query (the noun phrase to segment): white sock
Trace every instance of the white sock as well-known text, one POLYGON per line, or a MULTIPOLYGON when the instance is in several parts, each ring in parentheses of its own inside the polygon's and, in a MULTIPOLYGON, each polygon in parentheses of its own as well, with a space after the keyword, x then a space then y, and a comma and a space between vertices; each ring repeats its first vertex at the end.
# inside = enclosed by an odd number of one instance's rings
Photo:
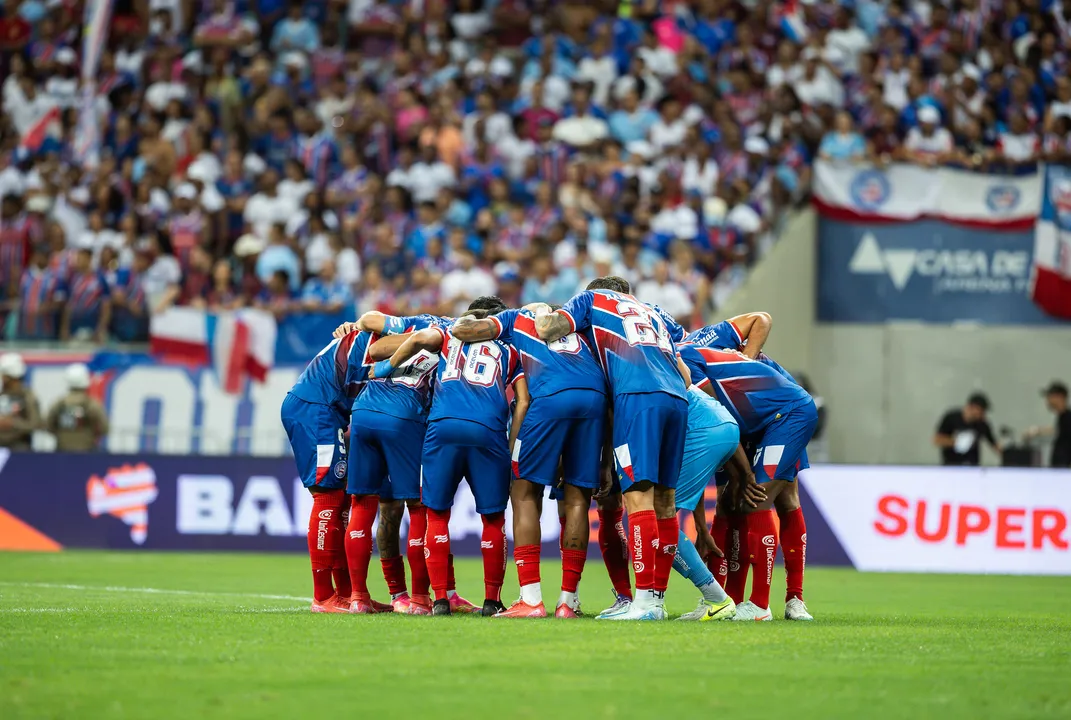
POLYGON ((702 592, 705 601, 719 603, 724 601, 727 596, 720 584, 715 580, 697 588, 702 592))
POLYGON ((643 606, 659 606, 664 604, 664 592, 652 590, 638 590, 636 594, 635 602, 639 603, 643 606))
POLYGON ((539 605, 542 601, 541 586, 539 583, 533 583, 520 587, 520 596, 522 601, 527 604, 533 606, 539 605))
POLYGON ((566 604, 570 609, 575 610, 579 605, 578 595, 577 593, 562 591, 559 597, 558 605, 566 604))
POLYGON ((395 593, 391 595, 391 599, 392 601, 396 600, 400 597, 407 594, 406 592, 401 592, 399 593, 395 593))

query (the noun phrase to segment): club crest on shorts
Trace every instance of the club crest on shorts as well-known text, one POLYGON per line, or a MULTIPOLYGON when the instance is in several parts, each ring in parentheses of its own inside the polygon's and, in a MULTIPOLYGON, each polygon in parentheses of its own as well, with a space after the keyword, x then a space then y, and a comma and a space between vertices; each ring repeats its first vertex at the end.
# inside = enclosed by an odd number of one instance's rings
POLYGON ((345 477, 347 472, 347 460, 341 460, 334 465, 333 472, 335 477, 341 479, 345 477))

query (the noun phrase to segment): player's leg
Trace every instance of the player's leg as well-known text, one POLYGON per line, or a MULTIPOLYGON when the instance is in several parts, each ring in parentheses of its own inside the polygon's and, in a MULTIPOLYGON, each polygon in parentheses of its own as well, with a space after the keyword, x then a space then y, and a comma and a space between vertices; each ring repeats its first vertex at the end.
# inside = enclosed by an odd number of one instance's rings
POLYGON ((308 525, 307 538, 313 581, 313 601, 310 609, 314 612, 346 612, 345 599, 338 598, 332 580, 332 569, 337 559, 337 547, 342 538, 341 516, 346 499, 341 480, 334 478, 332 462, 338 450, 336 441, 328 445, 319 442, 318 434, 324 413, 321 407, 301 400, 288 394, 281 407, 281 419, 292 448, 299 476, 314 498, 308 525))
MULTIPOLYGON (((380 414, 359 411, 352 414, 350 429, 350 458, 347 491, 351 497, 350 515, 345 537, 345 551, 352 589, 351 612, 363 614, 379 612, 368 591, 367 578, 373 547, 373 528, 379 507, 381 493, 386 475, 386 466, 381 447, 375 430, 380 414)), ((378 608, 390 607, 379 602, 378 608)))
MULTIPOLYGON (((786 573, 786 599, 785 618, 791 620, 809 621, 813 619, 804 601, 803 594, 807 535, 805 519, 799 502, 798 481, 792 483, 776 497, 774 508, 778 516, 780 528, 780 538, 786 573)), ((786 444, 786 453, 790 455, 788 462, 792 464, 792 457, 798 458, 788 472, 796 474, 810 467, 805 445, 810 441, 817 423, 817 412, 812 403, 789 413, 796 426, 795 436, 786 444), (797 422, 792 416, 798 413, 800 417, 797 422)))
POLYGON ((405 500, 395 498, 385 499, 381 494, 379 510, 379 522, 376 535, 376 544, 378 548, 383 575, 391 598, 390 605, 391 611, 405 612, 408 608, 409 598, 406 585, 405 568, 400 545, 400 529, 405 506, 405 500))
POLYGON ((715 482, 717 490, 717 503, 714 517, 711 524, 710 532, 715 543, 722 551, 721 557, 711 553, 705 559, 707 566, 721 586, 725 588, 729 553, 729 518, 727 502, 722 502, 723 498, 722 494, 727 480, 727 471, 723 469, 715 473, 715 482))
POLYGON ((557 477, 560 448, 554 435, 556 418, 548 417, 547 412, 551 407, 549 399, 536 398, 524 419, 513 447, 511 461, 513 481, 509 493, 513 516, 514 556, 520 588, 520 598, 507 609, 499 613, 497 617, 510 618, 546 617, 546 609, 542 599, 540 565, 541 535, 540 521, 545 486, 552 485, 557 477))
POLYGON ((679 478, 687 428, 688 405, 686 401, 659 393, 660 406, 652 416, 656 424, 657 442, 650 447, 657 448, 658 464, 654 490, 654 507, 657 519, 658 545, 655 555, 655 600, 664 613, 664 599, 677 550, 680 533, 675 492, 679 478))
POLYGON ((411 600, 407 613, 415 615, 425 615, 430 613, 432 602, 430 596, 430 583, 424 551, 425 547, 424 543, 427 527, 427 510, 418 499, 406 501, 409 517, 409 523, 406 554, 412 579, 412 593, 411 600))
MULTIPOLYGON (((677 509, 692 512, 704 499, 706 486, 726 457, 730 456, 738 444, 739 432, 735 424, 727 423, 710 426, 711 420, 704 412, 700 400, 689 397, 689 423, 679 481, 676 490, 677 509)), ((730 619, 735 613, 735 604, 727 595, 701 557, 693 542, 681 531, 679 535, 677 553, 673 561, 673 569, 691 581, 702 595, 696 610, 681 617, 681 620, 710 620, 730 619)))
POLYGON ((481 551, 484 569, 485 598, 481 614, 488 618, 506 609, 500 599, 507 561, 507 542, 505 532, 505 510, 509 501, 510 489, 511 460, 506 437, 489 436, 485 428, 477 423, 467 423, 472 426, 470 444, 466 449, 466 474, 475 499, 476 509, 482 520, 481 551))
POLYGON ((513 480, 509 496, 513 513, 514 557, 520 588, 520 598, 508 608, 495 616, 503 618, 546 617, 546 610, 542 599, 540 569, 541 529, 540 524, 544 485, 518 478, 513 480))
POLYGON ((778 532, 773 505, 776 497, 788 485, 790 481, 766 479, 762 484, 768 498, 756 508, 743 508, 743 514, 746 533, 741 532, 741 546, 742 564, 748 564, 752 575, 751 592, 747 601, 738 604, 736 620, 771 620, 772 616, 769 609, 769 598, 778 541, 778 532))
POLYGON ((586 561, 590 530, 588 515, 593 493, 598 489, 600 478, 600 453, 594 451, 603 442, 606 401, 602 394, 589 391, 569 391, 571 402, 570 414, 574 416, 568 423, 563 423, 562 450, 563 497, 559 505, 564 513, 560 539, 562 562, 562 580, 561 591, 554 615, 560 618, 574 618, 581 615, 578 588, 586 561))
POLYGON ((615 603, 600 614, 600 616, 615 614, 627 610, 633 598, 629 563, 629 554, 624 519, 623 499, 616 473, 614 469, 614 485, 610 492, 596 499, 597 513, 599 525, 597 534, 601 555, 612 584, 615 596, 615 603))
MULTIPOLYGON (((409 559, 413 580, 413 594, 421 596, 414 614, 423 614, 424 605, 429 612, 431 603, 428 597, 427 571, 423 555, 423 535, 426 530, 426 510, 419 504, 420 492, 420 456, 426 431, 425 425, 419 422, 383 415, 378 429, 387 469, 387 481, 384 486, 389 488, 391 498, 397 503, 396 512, 390 519, 390 535, 382 541, 378 539, 383 570, 391 596, 391 603, 396 612, 408 613, 414 599, 406 592, 404 563, 399 540, 402 509, 404 505, 409 505, 410 527, 406 555, 409 559), (411 544, 414 539, 418 541, 415 551, 411 544), (413 528, 415 521, 417 525, 416 533, 413 528)), ((384 513, 381 508, 380 529, 384 527, 384 513)))
POLYGON ((448 615, 452 613, 448 592, 451 559, 449 528, 450 511, 455 493, 463 472, 463 460, 461 449, 454 443, 453 420, 446 419, 429 423, 422 453, 422 472, 421 501, 427 510, 427 526, 424 542, 424 552, 431 588, 434 594, 433 615, 448 615))

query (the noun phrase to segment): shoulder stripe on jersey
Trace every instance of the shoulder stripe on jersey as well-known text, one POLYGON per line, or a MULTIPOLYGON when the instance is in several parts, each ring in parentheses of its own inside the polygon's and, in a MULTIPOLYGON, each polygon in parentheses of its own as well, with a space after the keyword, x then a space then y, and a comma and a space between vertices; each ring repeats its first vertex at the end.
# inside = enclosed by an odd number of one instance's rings
POLYGON ((494 316, 489 316, 488 320, 489 318, 495 324, 496 328, 496 332, 495 337, 496 339, 502 335, 503 331, 503 326, 500 320, 499 320, 494 316))
POLYGON ((738 346, 743 344, 744 339, 742 334, 737 326, 732 321, 728 321, 728 323, 733 329, 736 335, 737 343, 738 346))
POLYGON ((576 332, 576 324, 575 320, 569 312, 563 309, 555 311, 568 319, 571 328, 569 333, 576 332))
POLYGON ((702 379, 698 382, 693 383, 697 388, 701 389, 712 383, 709 377, 704 375, 702 379))
POLYGON ((440 326, 432 326, 427 329, 433 329, 440 335, 442 343, 444 347, 449 341, 451 337, 447 330, 440 326))

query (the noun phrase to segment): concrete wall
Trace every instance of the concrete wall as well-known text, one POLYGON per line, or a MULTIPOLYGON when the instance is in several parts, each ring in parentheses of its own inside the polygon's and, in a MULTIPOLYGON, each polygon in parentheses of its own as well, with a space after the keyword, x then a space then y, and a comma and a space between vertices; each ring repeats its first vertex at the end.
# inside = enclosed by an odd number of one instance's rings
MULTIPOLYGON (((1052 423, 1038 390, 1055 377, 1071 383, 1071 327, 1058 329, 1014 326, 930 325, 919 323, 892 323, 883 325, 823 324, 815 323, 815 216, 808 210, 789 220, 781 239, 720 314, 730 316, 751 310, 766 310, 774 317, 774 328, 766 350, 791 371, 804 371, 828 407, 828 422, 825 435, 830 459, 835 462, 918 464, 936 464, 939 454, 930 441, 939 418, 947 409, 961 405, 973 390, 987 392, 993 405, 989 416, 995 430, 1004 424, 1019 432, 1031 425, 1052 423)), ((986 464, 997 463, 997 456, 983 451, 986 464)))

